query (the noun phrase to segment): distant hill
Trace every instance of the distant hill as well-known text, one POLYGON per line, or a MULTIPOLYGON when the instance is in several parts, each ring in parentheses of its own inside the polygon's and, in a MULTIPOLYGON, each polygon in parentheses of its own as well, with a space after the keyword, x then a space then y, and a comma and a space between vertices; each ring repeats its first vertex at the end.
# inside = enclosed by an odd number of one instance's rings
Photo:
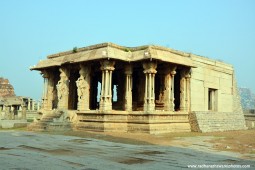
POLYGON ((240 98, 241 96, 241 103, 244 111, 245 110, 255 109, 255 94, 253 93, 252 92, 249 88, 239 88, 240 98))
POLYGON ((14 88, 13 87, 9 82, 9 80, 2 77, 0 77, 0 97, 6 97, 15 96, 14 88))

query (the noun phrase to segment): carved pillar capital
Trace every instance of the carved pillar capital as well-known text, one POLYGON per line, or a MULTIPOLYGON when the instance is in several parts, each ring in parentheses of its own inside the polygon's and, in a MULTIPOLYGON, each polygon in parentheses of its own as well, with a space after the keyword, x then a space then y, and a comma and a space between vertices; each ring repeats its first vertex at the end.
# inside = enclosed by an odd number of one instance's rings
POLYGON ((100 60, 101 67, 99 68, 103 71, 104 70, 108 70, 113 71, 115 68, 114 69, 115 61, 109 60, 102 60, 101 62, 100 60))
POLYGON ((144 73, 148 73, 155 74, 157 73, 156 69, 157 67, 157 63, 150 61, 145 61, 147 62, 143 62, 144 73))
POLYGON ((69 77, 70 73, 69 74, 69 69, 65 67, 61 67, 59 68, 60 74, 60 78, 62 79, 66 79, 66 81, 69 77))
POLYGON ((125 66, 125 74, 127 75, 131 75, 133 71, 132 65, 130 64, 129 64, 125 66))
POLYGON ((40 74, 41 74, 43 78, 48 78, 49 76, 49 74, 47 70, 42 70, 40 74))

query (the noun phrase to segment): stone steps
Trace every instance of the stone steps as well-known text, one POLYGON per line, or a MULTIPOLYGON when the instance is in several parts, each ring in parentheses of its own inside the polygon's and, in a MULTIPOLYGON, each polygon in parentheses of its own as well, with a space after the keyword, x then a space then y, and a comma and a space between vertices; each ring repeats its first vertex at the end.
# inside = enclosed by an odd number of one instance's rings
POLYGON ((241 113, 221 112, 192 112, 190 116, 190 121, 192 129, 192 131, 205 132, 223 131, 238 130, 243 130, 247 129, 245 122, 244 115, 241 113))
POLYGON ((38 122, 35 122, 31 124, 28 126, 28 130, 37 131, 45 131, 66 130, 70 130, 72 128, 70 123, 68 122, 63 122, 59 121, 55 122, 54 120, 56 119, 60 119, 62 113, 56 113, 48 114, 43 116, 38 122))

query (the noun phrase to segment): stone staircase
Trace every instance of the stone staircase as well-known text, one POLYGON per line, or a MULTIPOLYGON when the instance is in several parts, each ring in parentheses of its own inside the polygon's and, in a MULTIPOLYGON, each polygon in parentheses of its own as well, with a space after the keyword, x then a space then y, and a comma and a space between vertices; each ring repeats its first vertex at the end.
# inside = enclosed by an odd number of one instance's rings
POLYGON ((62 131, 71 130, 72 128, 72 123, 69 121, 64 119, 65 115, 66 114, 62 111, 53 111, 53 112, 48 114, 44 114, 40 120, 36 122, 31 123, 28 127, 28 130, 35 131, 62 131))
POLYGON ((209 111, 211 112, 203 111, 195 111, 197 112, 192 112, 190 115, 190 122, 192 131, 203 132, 211 132, 222 131, 241 130, 246 130, 247 128, 245 123, 245 119, 243 113, 229 112, 217 112, 209 111))

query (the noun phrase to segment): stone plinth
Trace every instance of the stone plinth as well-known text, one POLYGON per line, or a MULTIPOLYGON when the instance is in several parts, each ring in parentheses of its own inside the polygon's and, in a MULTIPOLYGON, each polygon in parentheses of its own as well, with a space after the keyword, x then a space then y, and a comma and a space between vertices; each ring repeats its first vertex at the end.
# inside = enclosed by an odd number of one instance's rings
POLYGON ((165 112, 157 111, 157 113, 144 114, 144 113, 139 111, 135 112, 115 111, 107 113, 102 112, 98 111, 89 111, 85 112, 77 112, 79 122, 75 128, 82 130, 95 131, 107 132, 105 131, 118 132, 146 133, 155 134, 161 133, 176 132, 190 132, 190 127, 188 117, 188 113, 182 113, 174 114, 169 112, 165 112))

